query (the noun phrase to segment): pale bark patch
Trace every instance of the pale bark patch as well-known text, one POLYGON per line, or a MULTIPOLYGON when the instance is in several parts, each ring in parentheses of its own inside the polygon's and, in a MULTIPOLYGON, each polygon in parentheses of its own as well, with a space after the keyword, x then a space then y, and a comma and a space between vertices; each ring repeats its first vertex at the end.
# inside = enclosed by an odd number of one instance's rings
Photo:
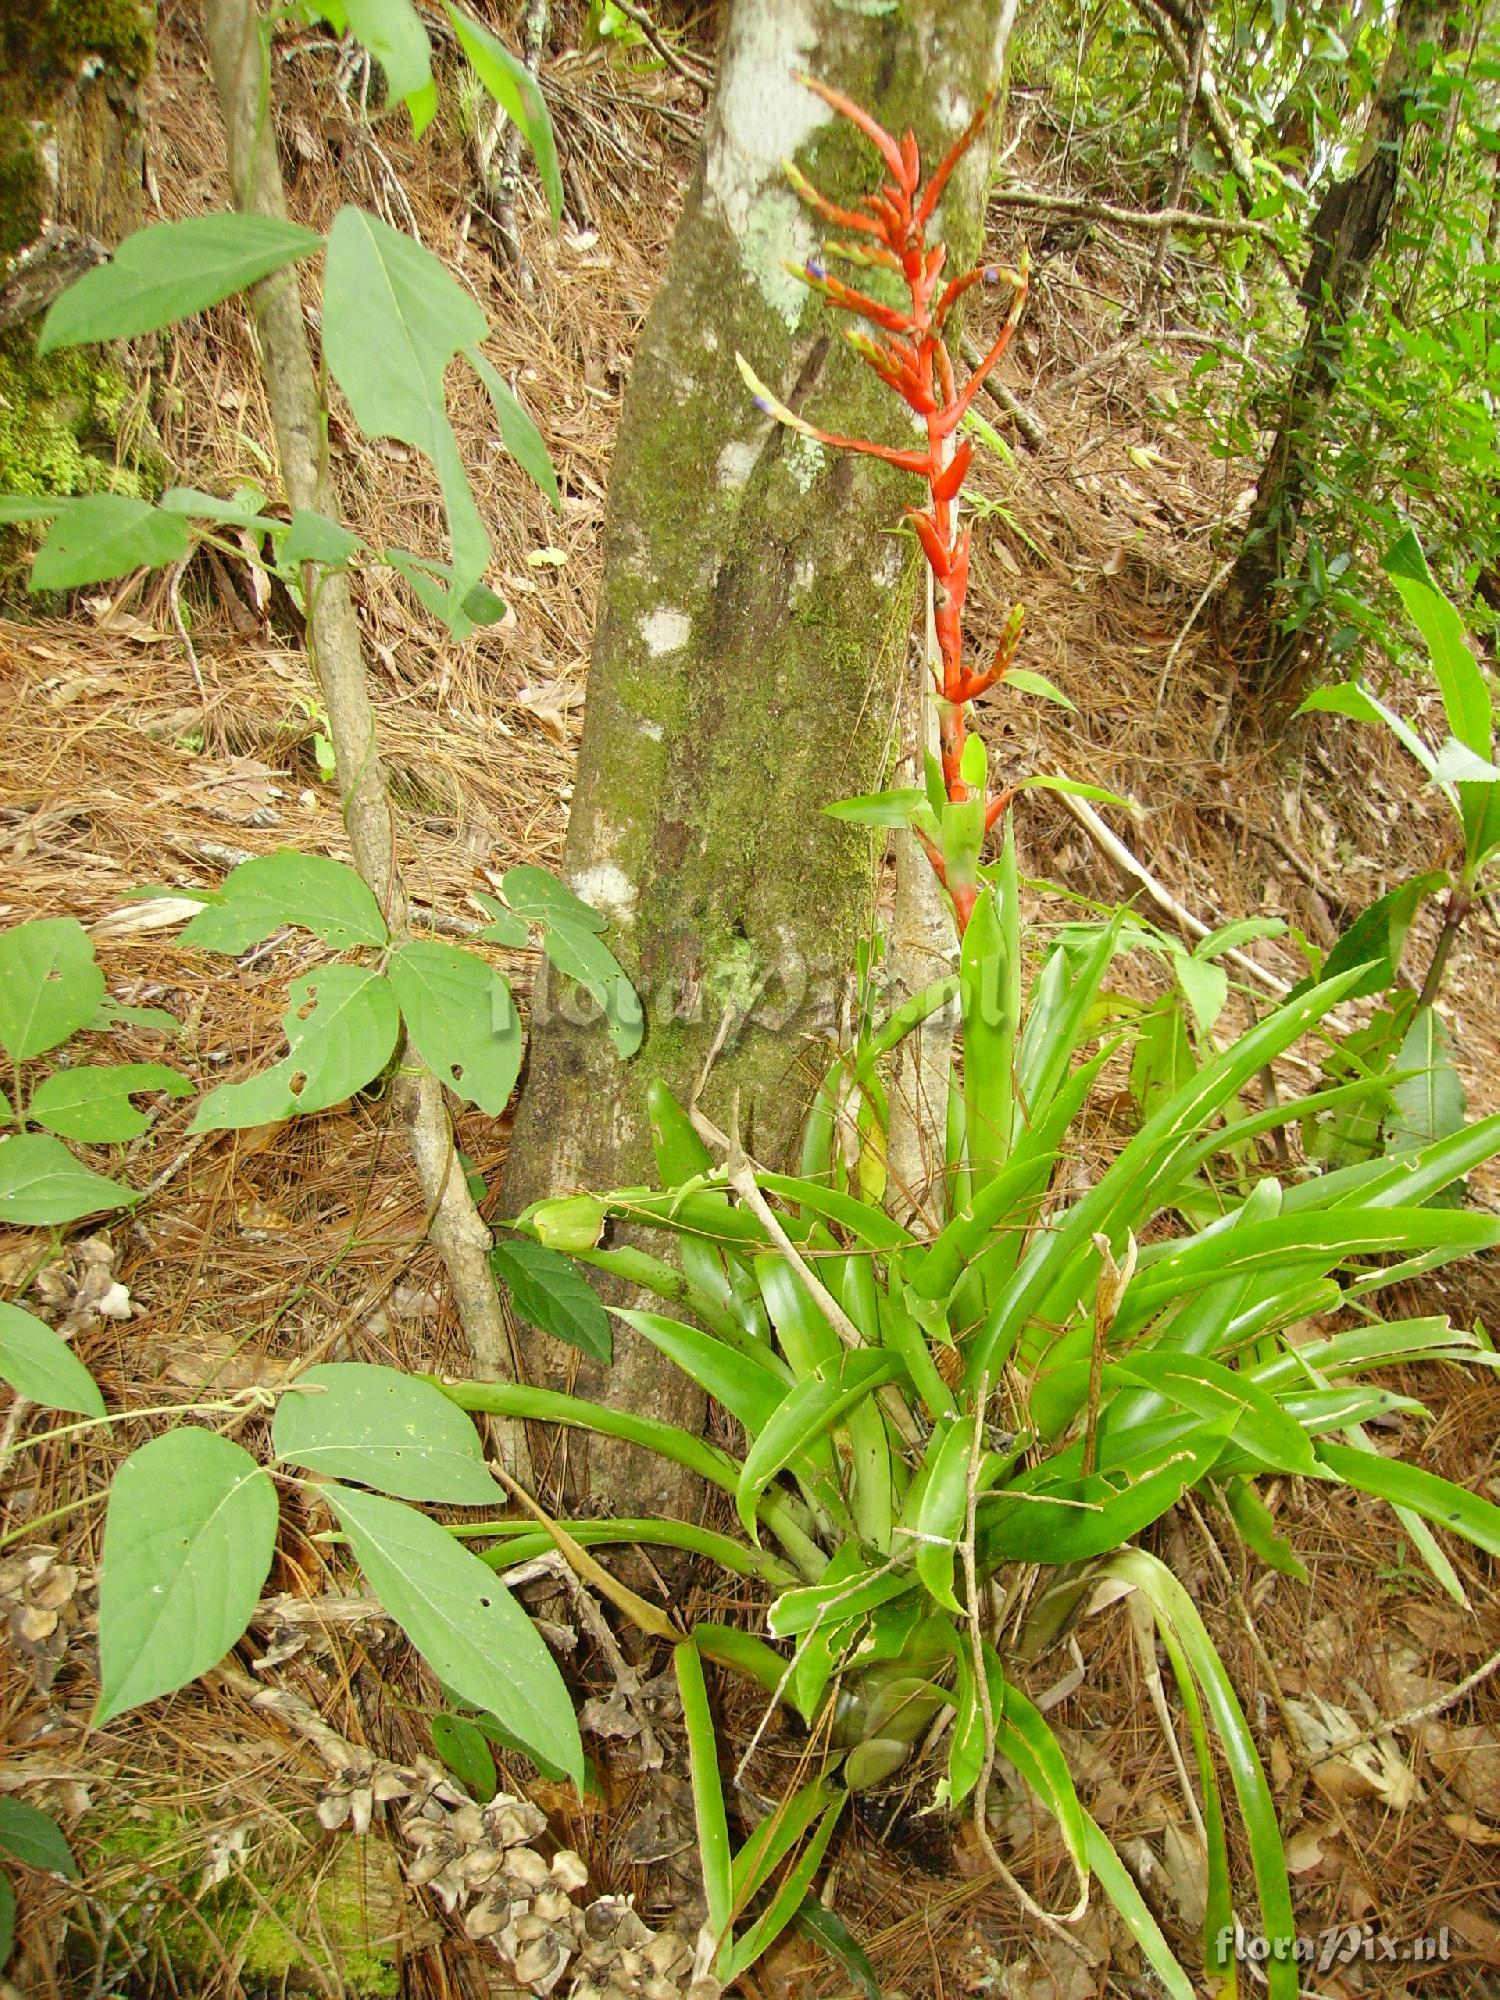
POLYGON ((645 645, 653 657, 659 658, 681 650, 687 645, 691 631, 691 619, 685 611, 670 607, 659 607, 640 618, 640 629, 645 645))

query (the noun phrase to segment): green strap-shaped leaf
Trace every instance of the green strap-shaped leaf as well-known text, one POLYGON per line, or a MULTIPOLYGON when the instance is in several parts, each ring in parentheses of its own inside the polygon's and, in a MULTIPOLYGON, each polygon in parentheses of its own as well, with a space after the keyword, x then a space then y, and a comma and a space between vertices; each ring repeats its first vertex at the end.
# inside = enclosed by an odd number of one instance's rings
POLYGON ((353 868, 327 857, 284 849, 240 863, 225 879, 216 895, 185 927, 178 942, 194 948, 239 954, 289 925, 304 928, 335 950, 386 944, 388 932, 374 895, 353 868))
POLYGON ((555 1662, 527 1615, 485 1564, 429 1518, 403 1503, 336 1485, 324 1491, 376 1596, 442 1682, 460 1698, 494 1715, 521 1743, 583 1787, 583 1753, 572 1702, 555 1662))
POLYGON ((677 1645, 673 1658, 690 1755, 690 1772, 708 1921, 711 1933, 721 1942, 727 1938, 734 1910, 733 1873, 729 1832, 718 1766, 718 1739, 709 1705, 701 1657, 692 1640, 677 1645))
POLYGON ((928 1475, 916 1521, 916 1570, 923 1583, 937 1602, 957 1614, 961 1609, 953 1590, 956 1546, 964 1530, 967 1510, 967 1484, 975 1447, 973 1422, 961 1417, 936 1434, 928 1450, 928 1475))
POLYGON ((52 1872, 72 1881, 78 1879, 79 1869, 68 1842, 53 1818, 45 1812, 14 1797, 0 1797, 0 1852, 31 1867, 52 1872))
POLYGON ((524 1037, 509 986, 503 975, 472 953, 433 939, 410 939, 391 956, 385 973, 396 995, 410 1038, 428 1065, 460 1099, 497 1118, 504 1112, 519 1073, 524 1037))
POLYGON ((59 1226, 89 1215, 128 1207, 139 1198, 134 1190, 103 1177, 78 1163, 59 1140, 48 1135, 24 1133, 0 1141, 0 1222, 16 1227, 59 1226))
POLYGON ((897 788, 873 794, 855 796, 830 802, 821 809, 828 816, 850 824, 874 827, 906 827, 927 805, 925 792, 917 788, 897 788))
POLYGON ((182 1073, 160 1064, 128 1064, 124 1065, 90 1065, 56 1071, 37 1085, 28 1108, 28 1118, 62 1137, 89 1144, 122 1143, 148 1130, 149 1118, 130 1101, 135 1094, 162 1092, 179 1099, 193 1094, 193 1084, 182 1073))
POLYGON ((340 210, 330 233, 325 277, 323 345, 327 363, 367 435, 395 438, 421 451, 432 461, 442 489, 450 534, 454 594, 460 601, 482 577, 492 553, 446 409, 443 373, 457 353, 480 344, 489 330, 483 311, 434 254, 371 214, 348 206, 340 210))
POLYGON ((1381 565, 1394 584, 1426 644, 1441 691, 1450 729, 1458 740, 1478 756, 1488 760, 1492 747, 1492 705, 1486 680, 1468 645, 1463 618, 1437 585, 1416 536, 1408 529, 1383 557, 1381 565))
POLYGON ((58 1047, 91 1023, 104 997, 104 979, 95 962, 92 943, 80 923, 72 917, 33 920, 0 932, 0 1046, 15 1065, 58 1047))
POLYGON ((0 1375, 18 1394, 46 1408, 100 1419, 106 1415, 103 1397, 88 1370, 64 1340, 55 1331, 25 1309, 10 1303, 0 1303, 0 1375))
POLYGON ((504 44, 448 0, 443 2, 466 57, 482 84, 519 129, 536 162, 554 224, 560 220, 563 203, 563 189, 550 117, 538 81, 504 44))
POLYGON ((787 1393, 752 1444, 738 1482, 735 1507, 748 1534, 758 1542, 757 1506, 764 1489, 776 1475, 826 1434, 850 1408, 901 1372, 898 1358, 879 1350, 856 1350, 844 1354, 840 1362, 809 1374, 787 1393))
POLYGON ((525 1322, 608 1365, 613 1350, 608 1315, 592 1288, 570 1258, 548 1247, 522 1239, 508 1239, 495 1245, 491 1252, 492 1270, 508 1285, 516 1311, 525 1322))
POLYGON ((291 1053, 263 1075, 214 1089, 203 1101, 189 1129, 193 1132, 248 1128, 325 1110, 351 1097, 380 1073, 394 1052, 400 1029, 400 1011, 389 983, 370 968, 333 963, 292 983, 290 1007, 282 1022, 291 1053))
POLYGON ((614 1308, 615 1316, 636 1330, 741 1423, 752 1440, 760 1433, 791 1387, 790 1374, 767 1347, 757 1356, 736 1350, 718 1338, 682 1322, 651 1312, 614 1308))
POLYGON ((84 343, 133 337, 163 328, 217 303, 288 264, 311 255, 322 247, 322 237, 280 219, 231 211, 220 211, 141 229, 125 239, 110 262, 88 271, 56 299, 45 320, 38 341, 38 353, 84 343))
POLYGON ((1435 1525, 1450 1530, 1492 1555, 1500 1555, 1500 1507, 1439 1475, 1381 1454, 1321 1440, 1315 1447, 1318 1459, 1338 1481, 1420 1515, 1435 1525))
POLYGON ((359 1482, 401 1499, 490 1507, 504 1504, 505 1493, 486 1469, 481 1437, 467 1416, 430 1384, 395 1369, 364 1363, 330 1363, 307 1369, 279 1400, 271 1434, 276 1454, 305 1470, 359 1482))
POLYGON ((257 1602, 272 1560, 279 1509, 274 1481, 241 1446, 208 1430, 185 1426, 155 1438, 131 1455, 115 1474, 107 1508, 100 1587, 99 1626, 101 1693, 95 1720, 97 1724, 188 1683, 218 1663, 241 1637, 257 1602))

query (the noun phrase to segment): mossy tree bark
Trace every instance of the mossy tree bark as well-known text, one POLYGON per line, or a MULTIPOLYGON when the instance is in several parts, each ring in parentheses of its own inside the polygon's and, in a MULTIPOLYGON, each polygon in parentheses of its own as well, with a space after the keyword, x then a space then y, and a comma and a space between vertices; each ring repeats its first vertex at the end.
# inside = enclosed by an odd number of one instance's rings
POLYGON ((125 383, 106 360, 70 353, 37 360, 34 335, 40 315, 74 278, 113 249, 142 220, 143 154, 140 88, 153 62, 153 10, 141 0, 0 0, 0 490, 42 493, 83 491, 132 480, 114 464, 119 416, 127 395, 125 383))
MULTIPOLYGON (((736 1099, 744 1142, 761 1161, 785 1165, 848 995, 856 945, 870 923, 875 854, 871 837, 821 814, 831 799, 877 788, 890 771, 913 610, 916 564, 900 529, 901 509, 920 497, 912 482, 866 460, 827 454, 758 413, 734 363, 738 351, 784 399, 824 428, 902 442, 906 414, 850 353, 833 319, 782 266, 815 253, 821 235, 781 174, 790 157, 833 199, 848 202, 879 182, 875 152, 793 79, 802 70, 847 92, 897 132, 912 125, 932 166, 1000 74, 1016 0, 914 0, 886 14, 822 0, 745 0, 731 9, 703 154, 633 366, 613 468, 587 712, 565 856, 568 877, 610 920, 610 942, 645 999, 648 1039, 631 1065, 618 1067, 601 1028, 573 1017, 555 978, 538 989, 529 1065, 504 1186, 507 1213, 540 1196, 654 1179, 643 1092, 654 1076, 687 1098, 728 1008, 734 1026, 710 1076, 704 1106, 727 1129, 736 1099)), ((617 1330, 614 1366, 604 1371, 532 1333, 523 1351, 533 1377, 698 1427, 702 1404, 686 1380, 628 1331, 617 1330)), ((652 1458, 593 1440, 584 1459, 573 1436, 568 1493, 642 1512, 681 1496, 678 1482, 652 1458)), ((953 269, 979 244, 984 149, 980 148, 950 189, 943 218, 953 269)))
POLYGON ((1428 0, 1401 0, 1392 40, 1353 173, 1329 186, 1312 225, 1312 250, 1299 295, 1308 319, 1279 426, 1262 471, 1238 556, 1221 589, 1216 609, 1220 628, 1241 653, 1241 683, 1254 696, 1287 693, 1293 666, 1275 632, 1275 592, 1295 561, 1298 528, 1327 415, 1344 367, 1347 322, 1362 307, 1398 193, 1411 107, 1430 69, 1431 53, 1461 20, 1462 9, 1428 0))

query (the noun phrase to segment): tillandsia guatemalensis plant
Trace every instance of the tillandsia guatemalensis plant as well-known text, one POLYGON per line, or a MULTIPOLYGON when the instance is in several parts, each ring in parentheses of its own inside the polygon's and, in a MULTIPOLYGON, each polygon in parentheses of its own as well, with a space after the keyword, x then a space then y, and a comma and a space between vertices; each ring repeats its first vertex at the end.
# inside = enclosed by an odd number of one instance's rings
MULTIPOLYGON (((463 1409, 589 1429, 661 1452, 731 1498, 742 1535, 648 1517, 553 1524, 575 1548, 634 1543, 681 1547, 772 1590, 766 1641, 745 1630, 700 1624, 677 1642, 709 1908, 698 1968, 723 1980, 751 1962, 817 1867, 846 1793, 928 1777, 931 1802, 972 1806, 982 1850, 1003 1870, 986 1819, 993 1774, 1009 1769, 1058 1824, 1077 1894, 1043 1924, 1076 1918, 1099 1885, 1174 2000, 1199 1991, 1079 1791, 1057 1734, 1023 1689, 1028 1667, 1096 1597, 1127 1590, 1141 1614, 1132 1626, 1153 1679, 1158 1642, 1178 1682, 1194 1774, 1182 1772, 1207 1882, 1202 1950, 1216 1995, 1235 1993, 1237 1908, 1217 1757, 1222 1756, 1248 1845, 1271 2000, 1296 2000, 1295 1922, 1281 1836, 1257 1741, 1201 1615, 1169 1566, 1135 1539, 1194 1495, 1203 1534, 1236 1540, 1291 1581, 1307 1576, 1271 1511, 1277 1482, 1314 1478, 1388 1500, 1440 1584, 1465 1601, 1439 1529, 1500 1555, 1500 1508, 1388 1450, 1393 1427, 1410 1456, 1424 1407, 1365 1379, 1374 1368, 1410 1361, 1495 1364, 1488 1339, 1437 1317, 1383 1321, 1369 1303, 1384 1287, 1500 1240, 1497 1218, 1432 1204, 1500 1146, 1497 1118, 1328 1172, 1259 1146, 1369 1096, 1384 1080, 1355 1076, 1290 1103, 1246 1101, 1256 1079, 1306 1035, 1328 1033, 1366 974, 1358 963, 1328 972, 1222 1047, 1205 1028, 1202 1064, 1148 1105, 1138 1130, 1078 1188, 1079 1125, 1112 1058, 1127 1050, 1104 985, 1128 934, 1125 913, 1062 933, 1025 989, 1013 835, 991 869, 979 846, 1008 803, 989 794, 980 739, 965 735, 963 703, 986 684, 1017 683, 1014 613, 991 669, 964 668, 960 625, 971 550, 956 509, 968 454, 958 430, 975 384, 955 385, 941 330, 956 297, 991 267, 940 286, 942 247, 926 242, 942 187, 979 120, 923 190, 916 151, 816 84, 873 141, 892 179, 859 210, 835 210, 798 181, 822 214, 858 239, 844 253, 907 288, 903 307, 854 291, 813 263, 802 274, 834 304, 865 319, 853 340, 927 427, 925 452, 824 435, 786 409, 744 369, 767 411, 826 444, 871 453, 927 481, 930 506, 913 513, 935 584, 941 749, 926 790, 837 804, 842 817, 914 826, 940 867, 961 935, 958 971, 879 1018, 865 980, 854 1044, 832 1063, 806 1124, 799 1174, 770 1172, 658 1082, 649 1097, 660 1186, 542 1201, 517 1218, 518 1232, 654 1297, 615 1313, 685 1371, 744 1432, 738 1453, 651 1418, 508 1382, 442 1385, 463 1409), (943 1216, 895 1220, 859 1164, 884 1144, 886 1060, 908 1033, 958 997, 963 1055, 950 1086, 943 1216), (804 1722, 815 1769, 733 1856, 701 1662, 706 1657, 748 1676, 804 1722), (736 1932, 773 1856, 788 1866, 764 1913, 736 1932)), ((484 1558, 500 1569, 549 1545, 533 1522, 491 1521, 465 1531, 496 1538, 484 1558)))

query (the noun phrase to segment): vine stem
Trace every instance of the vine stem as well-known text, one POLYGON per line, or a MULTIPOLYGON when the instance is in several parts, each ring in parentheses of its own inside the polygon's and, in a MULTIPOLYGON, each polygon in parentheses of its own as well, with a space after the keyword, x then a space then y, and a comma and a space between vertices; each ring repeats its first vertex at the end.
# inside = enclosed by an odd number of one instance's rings
MULTIPOLYGON (((394 945, 410 935, 409 903, 394 849, 393 815, 380 758, 362 644, 346 574, 306 567, 309 651, 327 713, 344 816, 355 864, 381 906, 394 945)), ((409 1046, 404 1047, 392 1089, 393 1110, 406 1135, 427 1207, 427 1232, 442 1258, 475 1368, 492 1379, 515 1379, 509 1335, 489 1262, 491 1236, 469 1190, 440 1081, 409 1046)), ((336 518, 339 508, 326 450, 326 408, 314 372, 295 272, 283 270, 253 286, 249 293, 284 485, 291 507, 336 518)), ((206 0, 204 17, 236 205, 242 211, 284 221, 287 211, 266 93, 266 27, 253 0, 206 0)), ((510 1472, 526 1477, 529 1467, 521 1426, 508 1424, 495 1440, 510 1472)))
POLYGON ((1465 888, 1456 882, 1450 889, 1446 900, 1442 924, 1418 999, 1418 1008, 1424 1008, 1433 1004, 1437 998, 1454 944, 1473 906, 1473 899, 1465 888))

